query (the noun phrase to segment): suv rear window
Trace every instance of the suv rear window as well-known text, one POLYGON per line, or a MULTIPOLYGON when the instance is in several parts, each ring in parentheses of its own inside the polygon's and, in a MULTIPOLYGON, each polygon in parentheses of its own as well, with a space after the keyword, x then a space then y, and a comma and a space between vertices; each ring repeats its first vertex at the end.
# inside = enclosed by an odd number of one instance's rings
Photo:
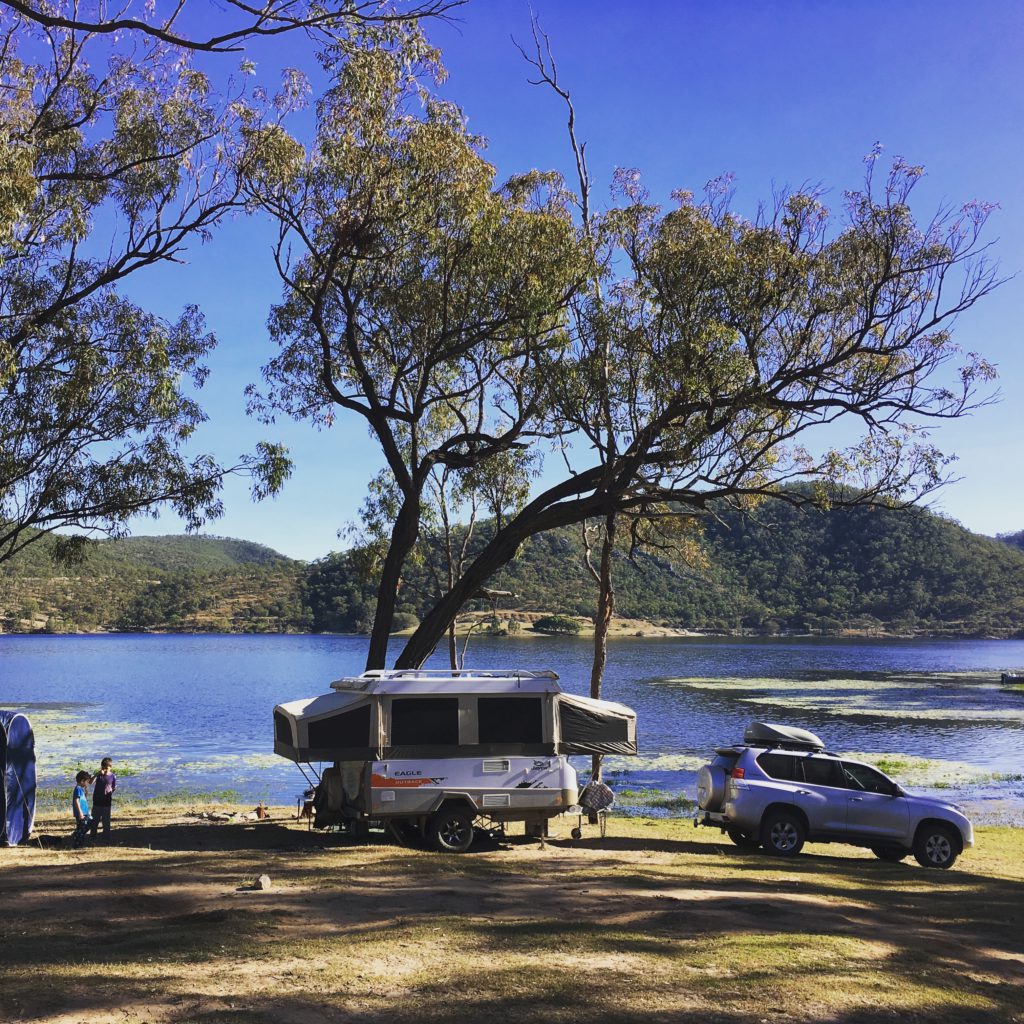
POLYGON ((794 756, 780 753, 762 753, 756 757, 756 762, 768 776, 774 779, 786 781, 802 781, 802 776, 799 767, 798 759, 794 756))
POLYGON ((805 757, 802 762, 805 783, 840 788, 846 787, 840 768, 839 762, 825 758, 805 757))

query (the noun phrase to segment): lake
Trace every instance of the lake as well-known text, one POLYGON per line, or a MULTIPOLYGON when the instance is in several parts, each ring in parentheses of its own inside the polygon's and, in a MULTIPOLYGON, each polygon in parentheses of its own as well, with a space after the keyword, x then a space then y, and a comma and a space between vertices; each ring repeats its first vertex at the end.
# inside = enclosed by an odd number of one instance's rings
MULTIPOLYGON (((834 751, 869 755, 903 783, 919 791, 944 794, 967 806, 978 821, 1024 823, 1024 694, 1000 687, 999 672, 1024 665, 1024 641, 634 638, 611 642, 604 695, 636 709, 641 756, 607 759, 607 776, 626 812, 657 811, 667 794, 693 795, 695 774, 715 746, 739 740, 749 721, 760 719, 810 728, 834 751)), ((94 769, 102 756, 113 756, 124 797, 219 792, 231 799, 289 804, 306 785, 297 767, 272 753, 272 708, 277 703, 326 692, 331 680, 363 670, 367 638, 344 636, 172 635, 0 636, 0 707, 27 710, 36 730, 40 787, 65 790, 78 765, 94 769)), ((470 649, 470 667, 551 668, 571 692, 588 692, 590 643, 573 637, 475 638, 470 649)))

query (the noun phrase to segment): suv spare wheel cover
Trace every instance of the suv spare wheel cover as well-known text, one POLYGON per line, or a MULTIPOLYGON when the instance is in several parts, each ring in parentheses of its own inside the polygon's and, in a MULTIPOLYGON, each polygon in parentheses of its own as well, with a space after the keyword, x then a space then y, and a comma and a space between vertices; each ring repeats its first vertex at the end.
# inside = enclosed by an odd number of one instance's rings
POLYGON ((699 770, 697 783, 698 805, 703 810, 716 810, 721 804, 725 795, 725 786, 726 780, 724 768, 719 765, 704 765, 699 770))

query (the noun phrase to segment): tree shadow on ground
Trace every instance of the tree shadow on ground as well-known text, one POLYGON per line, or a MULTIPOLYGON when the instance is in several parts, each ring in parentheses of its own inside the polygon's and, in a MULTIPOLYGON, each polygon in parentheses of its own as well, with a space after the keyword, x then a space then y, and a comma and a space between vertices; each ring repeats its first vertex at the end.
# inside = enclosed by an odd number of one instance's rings
POLYGON ((107 858, 37 860, 2 878, 19 913, 0 922, 6 979, 0 994, 0 1018, 75 1012, 84 1020, 129 1015, 157 1000, 160 1018, 173 1024, 460 1023, 501 1015, 527 1022, 731 1022, 819 1020, 812 1000, 794 1004, 787 993, 809 993, 826 1000, 837 987, 853 993, 826 1013, 830 1024, 866 1024, 899 1016, 901 1020, 1009 1024, 1024 1006, 1024 882, 963 871, 931 872, 854 857, 804 856, 785 862, 704 842, 610 838, 580 843, 549 842, 550 851, 518 838, 511 856, 449 857, 313 833, 264 822, 254 826, 139 826, 120 830, 107 858), (98 947, 117 969, 116 977, 97 979, 87 951, 98 947), (265 869, 274 881, 269 892, 239 892, 243 882, 265 869), (140 860, 118 859, 129 844, 153 851, 140 860), (671 854, 645 863, 630 855, 637 851, 671 854), (63 981, 40 987, 40 976, 63 981))
MULTIPOLYGON (((125 824, 113 829, 107 838, 102 835, 86 840, 84 850, 146 849, 177 852, 256 851, 265 850, 298 852, 381 846, 423 849, 423 843, 407 843, 385 830, 373 829, 365 837, 342 831, 306 830, 286 821, 260 821, 244 823, 230 823, 197 821, 186 823, 152 824, 125 824)), ((538 840, 521 837, 493 838, 482 832, 475 838, 470 854, 491 852, 504 846, 537 845, 538 840)), ((31 843, 43 849, 72 849, 71 834, 47 832, 34 835, 31 843)))

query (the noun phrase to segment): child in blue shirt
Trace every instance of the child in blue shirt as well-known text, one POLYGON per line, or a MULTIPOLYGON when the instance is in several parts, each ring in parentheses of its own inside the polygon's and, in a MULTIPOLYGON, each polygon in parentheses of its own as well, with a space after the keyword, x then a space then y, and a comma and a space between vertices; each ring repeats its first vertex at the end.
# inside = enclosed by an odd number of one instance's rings
POLYGON ((78 772, 76 776, 76 785, 73 791, 72 800, 72 809, 76 822, 76 827, 73 839, 73 848, 80 848, 83 844, 91 823, 89 805, 85 787, 91 782, 92 778, 88 772, 83 770, 78 772))

